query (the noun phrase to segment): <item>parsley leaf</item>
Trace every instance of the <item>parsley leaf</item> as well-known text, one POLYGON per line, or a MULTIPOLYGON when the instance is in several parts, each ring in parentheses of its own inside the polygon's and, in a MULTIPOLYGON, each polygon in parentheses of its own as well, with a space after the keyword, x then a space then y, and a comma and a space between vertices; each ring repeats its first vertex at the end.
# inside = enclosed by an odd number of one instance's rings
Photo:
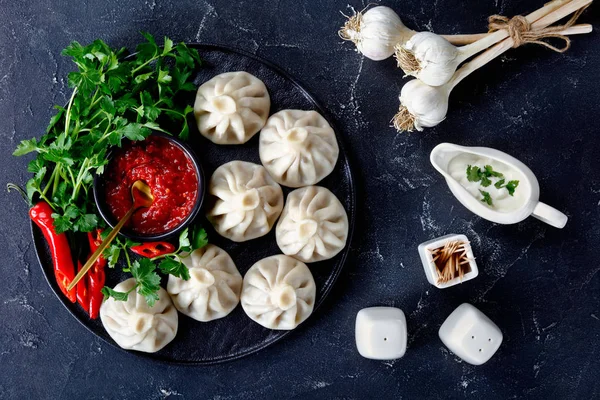
POLYGON ((26 140, 22 140, 13 153, 13 156, 21 156, 39 150, 38 143, 36 138, 31 138, 33 139, 26 140))
POLYGON ((75 231, 88 232, 93 230, 98 224, 98 217, 94 214, 82 214, 73 225, 75 231))
POLYGON ((156 106, 151 94, 147 91, 143 91, 140 95, 142 105, 143 109, 143 115, 150 121, 155 121, 160 114, 160 109, 156 106))
POLYGON ((117 112, 122 114, 123 113, 130 109, 135 109, 138 105, 138 101, 133 96, 131 93, 128 93, 116 100, 114 102, 117 112))
POLYGON ((75 205, 69 205, 64 211, 62 215, 58 213, 54 213, 51 215, 54 220, 54 226, 56 233, 60 234, 73 228, 73 220, 78 217, 79 211, 75 205))
POLYGON ((140 243, 138 242, 136 242, 128 238, 127 238, 124 245, 125 247, 129 248, 131 247, 140 245, 140 243))
POLYGON ((129 123, 124 127, 122 131, 125 137, 133 141, 143 140, 150 135, 151 131, 147 128, 143 126, 139 123, 129 123))
POLYGON ((162 54, 163 56, 168 54, 172 51, 173 47, 173 41, 167 37, 165 35, 164 39, 163 50, 162 54))
POLYGON ((519 183, 519 181, 517 180, 511 180, 505 186, 509 193, 509 195, 514 196, 515 189, 516 189, 519 183))
POLYGON ((116 110, 114 102, 109 96, 103 96, 99 104, 100 104, 100 108, 108 115, 112 115, 116 113, 116 110))
POLYGON ((158 73, 157 82, 162 83, 168 83, 172 81, 172 76, 170 75, 168 70, 165 70, 159 69, 158 73))
POLYGON ((179 133, 179 137, 183 140, 187 140, 189 136, 189 126, 187 122, 187 116, 194 111, 193 107, 192 107, 188 105, 184 110, 183 115, 183 125, 182 129, 179 133))
POLYGON ((492 181, 484 174, 482 175, 481 176, 481 186, 486 187, 490 186, 492 183, 492 181))
POLYGON ((160 262, 159 267, 161 271, 165 274, 170 274, 176 277, 180 278, 184 280, 190 280, 190 275, 187 266, 180 261, 169 257, 170 258, 165 258, 160 262))
POLYGON ((36 193, 41 192, 41 188, 40 187, 36 182, 35 178, 31 178, 26 184, 26 188, 25 190, 29 201, 32 202, 34 197, 36 193))
POLYGON ((146 61, 150 60, 156 56, 159 52, 159 48, 155 41, 154 37, 150 34, 146 32, 142 31, 141 33, 147 41, 138 45, 136 49, 138 53, 136 57, 139 64, 143 65, 146 61))
POLYGON ((483 197, 481 200, 483 202, 489 205, 489 206, 493 206, 493 202, 491 197, 489 193, 485 191, 479 190, 483 197))
POLYGON ((497 189, 501 189, 505 183, 505 179, 501 179, 494 184, 494 185, 497 189))
MULTIPOLYGON (((118 261, 121 253, 122 247, 117 244, 113 242, 109 247, 105 249, 102 255, 107 261, 108 263, 109 268, 114 268, 118 261)), ((109 230, 104 230, 107 231, 109 230)))
POLYGON ((44 165, 44 163, 40 158, 35 158, 29 163, 27 168, 28 172, 34 173, 35 174, 39 172, 39 171, 43 169, 45 170, 46 168, 44 165))
POLYGON ((150 307, 154 306, 155 302, 159 299, 158 292, 160 288, 160 276, 155 272, 156 266, 151 260, 144 258, 132 262, 131 273, 136 280, 138 287, 137 293, 145 297, 146 301, 150 307))
POLYGON ((486 176, 491 177, 495 177, 502 178, 505 176, 501 173, 496 171, 494 171, 492 166, 490 165, 485 165, 484 167, 486 176))
POLYGON ((468 181, 472 182, 476 182, 481 180, 480 174, 480 170, 478 167, 469 165, 467 167, 467 177, 468 181))
POLYGON ((48 127, 46 129, 46 133, 49 133, 54 127, 62 118, 65 111, 63 107, 56 105, 55 104, 55 108, 58 109, 58 113, 51 117, 48 127))
POLYGON ((49 150, 45 152, 41 155, 44 160, 59 164, 65 164, 68 166, 72 166, 74 163, 74 159, 70 156, 69 152, 63 149, 54 148, 50 148, 49 150))
POLYGON ((199 225, 194 228, 191 244, 193 250, 195 250, 203 247, 207 245, 208 243, 208 236, 205 230, 199 225))
POLYGON ((109 287, 105 286, 101 289, 101 291, 104 296, 104 300, 106 300, 110 297, 112 297, 117 301, 127 301, 129 294, 128 292, 122 292, 116 291, 109 287))
POLYGON ((65 216, 61 216, 58 214, 52 214, 52 215, 54 219, 54 226, 56 233, 60 234, 61 233, 71 230, 73 226, 73 222, 69 218, 65 216))
POLYGON ((187 252, 191 251, 191 244, 189 238, 189 229, 185 228, 181 233, 179 236, 179 251, 187 252))

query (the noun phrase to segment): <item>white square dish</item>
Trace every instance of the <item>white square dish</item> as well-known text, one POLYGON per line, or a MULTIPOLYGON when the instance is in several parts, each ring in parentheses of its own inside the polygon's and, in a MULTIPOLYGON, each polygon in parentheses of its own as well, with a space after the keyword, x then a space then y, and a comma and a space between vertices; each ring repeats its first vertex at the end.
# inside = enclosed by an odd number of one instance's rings
POLYGON ((401 358, 405 354, 407 343, 407 332, 406 319, 402 310, 392 307, 372 307, 360 310, 357 315, 356 320, 356 333, 355 331, 357 349, 361 355, 366 358, 378 360, 389 360, 401 358))
POLYGON ((457 284, 465 282, 478 276, 478 270, 469 240, 464 234, 449 234, 423 243, 418 246, 418 250, 425 272, 428 281, 436 287, 441 289, 453 286, 457 284), (465 246, 469 260, 470 271, 463 275, 462 280, 458 277, 444 283, 437 283, 437 269, 433 261, 433 257, 431 251, 437 248, 443 247, 446 243, 457 240, 462 241, 466 243, 465 246))

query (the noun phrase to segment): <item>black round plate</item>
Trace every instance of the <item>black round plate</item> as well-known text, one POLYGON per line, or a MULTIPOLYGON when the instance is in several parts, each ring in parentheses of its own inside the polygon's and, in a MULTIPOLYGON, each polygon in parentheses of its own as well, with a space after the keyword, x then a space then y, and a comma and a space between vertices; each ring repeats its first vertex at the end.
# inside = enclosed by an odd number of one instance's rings
MULTIPOLYGON (((189 44, 198 50, 204 62, 193 81, 198 85, 223 72, 243 70, 255 75, 265 83, 271 95, 271 114, 284 109, 318 110, 329 121, 338 136, 340 153, 334 172, 318 184, 331 190, 339 199, 347 211, 350 225, 347 247, 333 259, 309 265, 317 286, 317 296, 314 314, 309 318, 319 318, 318 309, 331 289, 342 269, 348 253, 353 231, 356 211, 355 188, 347 154, 340 136, 328 115, 299 83, 275 65, 255 55, 240 50, 218 45, 189 44)), ((196 321, 180 313, 177 337, 161 351, 151 354, 136 352, 131 353, 169 362, 207 365, 236 359, 256 352, 278 341, 291 332, 266 329, 246 316, 240 305, 228 317, 205 323, 196 321)), ((258 134, 243 146, 217 146, 201 136, 194 126, 190 126, 190 144, 196 153, 208 179, 217 167, 232 160, 242 160, 260 164, 258 149, 258 134)), ((281 253, 275 241, 275 228, 264 237, 243 243, 235 243, 218 235, 201 212, 197 218, 207 230, 210 242, 224 249, 231 255, 242 275, 256 262, 265 257, 281 253)), ((49 285, 70 313, 90 331, 112 345, 118 347, 107 333, 99 320, 90 320, 87 314, 76 304, 71 303, 61 294, 54 277, 53 266, 47 246, 39 228, 32 223, 32 235, 38 259, 49 285)), ((130 276, 121 273, 118 267, 113 270, 107 270, 107 284, 111 287, 130 276)), ((285 196, 291 190, 284 188, 285 196)), ((302 331, 302 324, 295 330, 302 331)), ((193 103, 193 92, 189 100, 193 103)))

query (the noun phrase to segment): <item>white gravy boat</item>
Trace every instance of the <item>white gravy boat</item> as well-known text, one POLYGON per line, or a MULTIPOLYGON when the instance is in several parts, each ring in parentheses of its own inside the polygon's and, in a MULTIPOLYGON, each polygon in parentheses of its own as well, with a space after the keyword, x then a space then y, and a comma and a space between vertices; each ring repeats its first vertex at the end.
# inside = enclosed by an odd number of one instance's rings
POLYGON ((531 215, 544 222, 558 228, 563 228, 568 220, 567 216, 561 212, 539 201, 539 183, 532 171, 524 164, 515 158, 503 152, 491 148, 481 147, 468 147, 447 143, 441 143, 432 150, 430 160, 433 165, 445 178, 450 189, 457 199, 467 208, 474 213, 490 221, 502 224, 512 224, 520 222, 531 215), (520 182, 517 188, 521 204, 513 210, 498 211, 489 207, 477 198, 452 176, 449 171, 449 165, 456 156, 472 156, 470 155, 500 162, 517 174, 520 182))

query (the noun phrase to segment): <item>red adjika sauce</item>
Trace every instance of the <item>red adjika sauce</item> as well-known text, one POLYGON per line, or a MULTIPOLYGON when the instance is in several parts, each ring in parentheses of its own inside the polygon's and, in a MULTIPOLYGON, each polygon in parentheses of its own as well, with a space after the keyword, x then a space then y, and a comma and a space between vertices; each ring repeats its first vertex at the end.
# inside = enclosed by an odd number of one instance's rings
POLYGON ((198 177, 193 164, 184 151, 174 143, 162 137, 156 136, 149 136, 146 140, 129 143, 117 151, 108 166, 105 176, 105 201, 116 220, 122 218, 132 206, 131 187, 136 180, 141 180, 148 184, 154 197, 154 202, 150 208, 142 208, 135 212, 128 224, 128 228, 139 234, 146 235, 152 235, 166 232, 178 226, 193 210, 198 194, 198 177))

